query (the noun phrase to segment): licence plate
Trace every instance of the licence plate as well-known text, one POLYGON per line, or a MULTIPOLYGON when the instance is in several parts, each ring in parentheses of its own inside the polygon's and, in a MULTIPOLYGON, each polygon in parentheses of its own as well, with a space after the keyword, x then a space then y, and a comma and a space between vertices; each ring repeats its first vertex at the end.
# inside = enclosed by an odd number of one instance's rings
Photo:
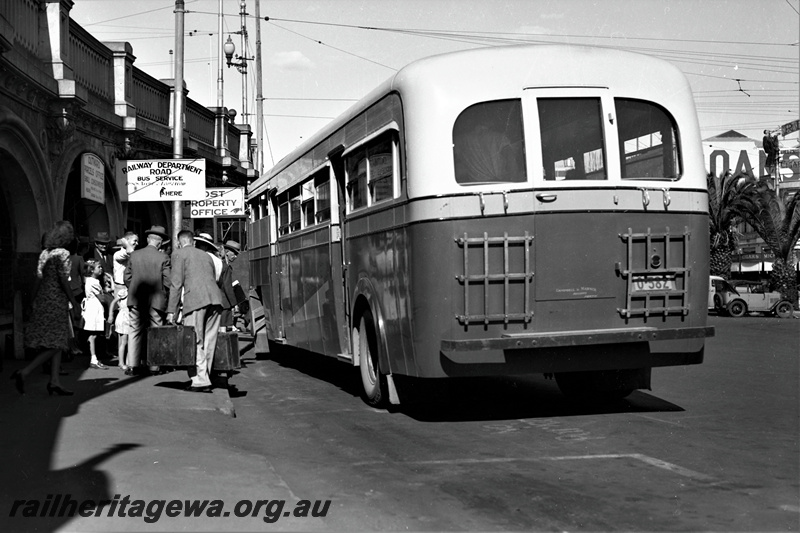
POLYGON ((638 276, 634 276, 632 282, 632 292, 662 291, 671 290, 675 290, 675 281, 674 276, 660 275, 642 275, 638 276))

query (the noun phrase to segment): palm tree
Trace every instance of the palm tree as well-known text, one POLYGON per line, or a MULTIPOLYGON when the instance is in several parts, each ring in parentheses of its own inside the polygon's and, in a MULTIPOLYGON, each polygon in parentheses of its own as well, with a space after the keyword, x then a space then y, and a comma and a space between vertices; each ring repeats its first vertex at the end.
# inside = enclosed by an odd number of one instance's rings
POLYGON ((735 229, 736 225, 743 219, 745 213, 757 210, 755 205, 756 193, 756 181, 753 177, 741 175, 732 176, 730 172, 726 172, 718 178, 709 172, 707 180, 709 199, 710 259, 710 274, 729 279, 732 261, 732 255, 737 247, 737 235, 735 229))
POLYGON ((743 213, 744 218, 775 255, 770 280, 770 289, 779 291, 792 302, 798 308, 798 288, 797 275, 794 269, 794 249, 800 237, 800 194, 795 194, 783 200, 778 195, 775 190, 769 187, 766 181, 758 181, 755 187, 756 192, 755 201, 745 205, 743 213))

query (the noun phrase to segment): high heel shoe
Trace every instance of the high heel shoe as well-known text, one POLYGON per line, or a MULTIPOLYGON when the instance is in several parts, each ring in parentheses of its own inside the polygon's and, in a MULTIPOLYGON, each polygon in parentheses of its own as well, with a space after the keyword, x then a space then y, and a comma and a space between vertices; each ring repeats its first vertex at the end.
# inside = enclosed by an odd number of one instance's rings
POLYGON ((61 396, 70 396, 75 393, 72 391, 61 388, 60 386, 52 385, 48 382, 47 387, 48 396, 55 394, 61 396))
POLYGON ((19 394, 25 394, 24 385, 24 379, 21 373, 17 369, 10 377, 10 379, 15 381, 15 386, 19 394))

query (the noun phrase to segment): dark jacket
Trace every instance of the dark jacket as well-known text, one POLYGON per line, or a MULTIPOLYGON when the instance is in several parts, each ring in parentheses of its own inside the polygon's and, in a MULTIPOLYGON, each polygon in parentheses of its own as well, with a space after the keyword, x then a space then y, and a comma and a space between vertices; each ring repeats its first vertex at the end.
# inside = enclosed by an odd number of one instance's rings
POLYGON ((85 261, 92 260, 99 261, 105 273, 113 276, 113 254, 109 252, 105 254, 101 254, 97 248, 93 245, 90 250, 85 253, 83 257, 85 261))
POLYGON ((170 272, 170 257, 150 245, 135 251, 130 256, 124 275, 125 284, 129 290, 127 301, 128 307, 149 307, 163 312, 167 305, 167 297, 166 292, 169 286, 170 272))
POLYGON ((236 297, 233 286, 233 269, 231 264, 225 263, 223 267, 219 282, 219 286, 222 294, 222 305, 223 309, 232 309, 236 304, 236 297))

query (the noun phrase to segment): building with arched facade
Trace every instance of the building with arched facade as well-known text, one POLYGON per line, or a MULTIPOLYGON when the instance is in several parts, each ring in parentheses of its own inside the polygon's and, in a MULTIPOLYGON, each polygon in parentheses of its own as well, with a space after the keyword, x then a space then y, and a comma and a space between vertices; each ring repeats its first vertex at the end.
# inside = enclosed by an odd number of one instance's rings
MULTIPOLYGON (((120 160, 170 159, 173 153, 172 108, 174 85, 171 80, 157 80, 136 67, 133 47, 127 42, 101 43, 68 17, 74 0, 6 0, 0 4, 0 328, 9 327, 16 306, 18 316, 28 304, 43 233, 58 220, 71 220, 81 243, 85 245, 100 231, 107 231, 114 240, 130 229, 140 234, 152 225, 161 225, 172 232, 171 202, 128 202, 123 187, 114 174, 120 160), (101 161, 101 198, 88 199, 82 192, 84 182, 82 162, 87 153, 101 161)), ((184 153, 186 157, 206 159, 206 186, 244 187, 255 175, 251 155, 250 126, 233 124, 227 108, 206 108, 187 97, 184 121, 184 153)), ((184 219, 184 227, 215 230, 214 224, 225 221, 184 219)))

